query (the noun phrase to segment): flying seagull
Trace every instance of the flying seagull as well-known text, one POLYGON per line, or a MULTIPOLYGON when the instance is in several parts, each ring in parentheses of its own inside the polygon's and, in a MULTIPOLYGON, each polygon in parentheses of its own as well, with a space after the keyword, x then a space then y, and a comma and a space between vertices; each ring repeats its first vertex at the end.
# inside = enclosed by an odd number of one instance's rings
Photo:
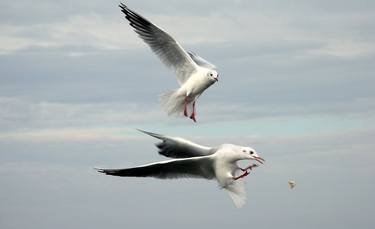
POLYGON ((167 67, 172 68, 177 76, 177 78, 180 88, 165 93, 160 96, 162 105, 169 115, 177 114, 186 116, 196 122, 196 113, 195 104, 198 97, 211 85, 218 81, 218 74, 215 66, 193 52, 186 52, 174 38, 160 28, 149 21, 129 8, 121 2, 119 6, 124 14, 130 25, 143 41, 149 45, 151 49, 167 67), (188 115, 188 106, 191 106, 192 111, 190 115, 188 115))
POLYGON ((118 169, 97 169, 97 171, 108 175, 127 177, 152 177, 162 179, 189 178, 193 178, 216 179, 220 187, 228 191, 230 196, 237 207, 241 207, 245 204, 246 198, 246 194, 243 182, 239 179, 248 175, 253 168, 259 165, 254 163, 245 168, 241 168, 236 161, 245 160, 254 160, 262 164, 264 161, 253 148, 229 144, 225 144, 215 147, 205 147, 179 137, 171 137, 144 131, 141 131, 163 141, 156 144, 159 149, 159 154, 170 157, 174 159, 157 162, 130 168, 118 169))

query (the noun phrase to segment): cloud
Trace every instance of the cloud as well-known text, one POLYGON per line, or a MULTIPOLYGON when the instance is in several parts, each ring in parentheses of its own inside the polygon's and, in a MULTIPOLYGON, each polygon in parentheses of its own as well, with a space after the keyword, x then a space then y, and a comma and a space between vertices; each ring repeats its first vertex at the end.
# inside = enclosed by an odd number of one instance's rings
POLYGON ((65 21, 47 22, 42 24, 28 25, 6 25, 0 26, 0 31, 2 31, 0 50, 2 54, 10 54, 18 51, 48 48, 54 49, 64 47, 76 47, 80 46, 91 47, 92 51, 119 49, 125 47, 138 47, 142 45, 140 42, 135 42, 135 39, 126 39, 133 31, 123 29, 124 26, 119 22, 119 18, 110 16, 106 17, 89 13, 88 15, 79 15, 68 17, 65 21))
MULTIPOLYGON (((365 6, 361 9, 365 13, 355 12, 326 12, 307 2, 299 4, 301 11, 295 11, 289 4, 283 5, 277 4, 281 9, 266 8, 261 2, 253 2, 249 4, 245 2, 239 1, 229 7, 234 10, 224 10, 229 4, 218 4, 211 8, 209 3, 191 3, 192 8, 202 10, 207 5, 208 11, 188 10, 184 15, 184 9, 178 9, 179 14, 173 14, 177 10, 172 8, 173 4, 166 8, 160 8, 158 4, 131 4, 136 11, 140 11, 148 18, 171 34, 184 46, 188 46, 204 43, 216 43, 219 47, 221 43, 244 44, 254 43, 253 47, 264 45, 276 40, 291 43, 305 41, 321 45, 317 48, 305 50, 304 55, 333 56, 347 58, 374 54, 375 50, 372 40, 374 35, 369 28, 374 20, 373 14, 367 13, 365 6), (220 27, 210 26, 214 24, 220 27)), ((111 7, 107 4, 103 5, 99 2, 86 5, 89 9, 84 11, 81 4, 73 4, 75 8, 67 7, 65 3, 53 4, 47 1, 39 6, 34 4, 27 9, 36 12, 43 12, 43 8, 54 7, 57 16, 52 20, 39 22, 34 24, 20 23, 13 24, 6 20, 2 22, 0 28, 2 32, 0 50, 1 54, 9 54, 18 51, 39 48, 77 47, 81 46, 91 47, 92 51, 97 51, 118 49, 123 50, 145 47, 128 25, 114 3, 111 7), (102 5, 103 11, 97 5, 102 5)), ((11 11, 15 9, 22 10, 21 4, 5 4, 11 11)), ((71 56, 82 55, 82 50, 66 54, 71 56)))
POLYGON ((245 101, 238 101, 234 104, 230 104, 230 101, 225 101, 228 103, 220 103, 211 101, 200 108, 200 112, 211 118, 205 121, 215 122, 217 121, 244 120, 282 118, 297 119, 300 117, 328 117, 347 118, 355 120, 369 120, 375 112, 375 98, 371 97, 367 98, 359 98, 353 98, 349 100, 341 101, 334 101, 322 103, 313 101, 308 103, 302 99, 300 100, 291 102, 287 101, 282 102, 276 101, 275 102, 269 101, 265 104, 259 102, 255 102, 251 105, 245 101))
POLYGON ((105 141, 122 141, 134 138, 126 133, 129 132, 134 132, 134 130, 123 128, 60 128, 58 129, 41 129, 25 131, 14 132, 8 133, 0 133, 0 140, 5 141, 31 141, 35 142, 56 141, 98 141, 96 140, 105 141))
POLYGON ((2 131, 9 130, 29 129, 40 128, 72 127, 103 126, 115 126, 121 124, 130 125, 135 123, 154 122, 162 119, 163 115, 161 111, 142 107, 136 104, 118 104, 114 103, 94 104, 80 104, 58 103, 35 101, 19 98, 0 97, 0 105, 2 108, 0 112, 0 124, 2 131))
POLYGON ((374 1, 305 0, 265 1, 260 0, 210 1, 192 0, 172 1, 127 1, 130 7, 163 28, 172 35, 188 50, 193 50, 218 66, 220 82, 211 87, 198 99, 198 123, 194 124, 189 120, 169 117, 163 112, 157 100, 158 93, 178 87, 175 76, 164 67, 132 30, 117 6, 119 1, 79 1, 21 0, 0 2, 0 33, 0 187, 0 211, 2 226, 10 228, 24 228, 31 225, 37 228, 66 227, 78 228, 88 224, 91 228, 122 227, 124 220, 135 227, 145 228, 168 221, 167 228, 197 228, 207 225, 219 228, 228 228, 228 217, 237 220, 230 223, 237 227, 248 225, 249 220, 259 228, 287 227, 292 228, 317 228, 321 227, 364 228, 373 226, 374 154, 374 88, 374 1), (205 145, 217 145, 226 142, 253 146, 268 161, 248 178, 249 202, 244 211, 235 211, 230 202, 212 183, 203 180, 179 181, 163 181, 151 179, 123 179, 99 175, 91 168, 97 164, 112 167, 133 166, 162 159, 153 144, 157 140, 137 132, 135 128, 184 137, 205 145), (291 193, 286 184, 289 178, 297 180, 297 187, 291 193), (347 209, 351 209, 351 217, 341 220, 347 209), (175 202, 184 203, 183 212, 175 202), (169 214, 159 214, 160 206, 169 214), (197 216, 201 219, 195 221, 190 219, 197 216), (46 220, 38 220, 42 214, 46 220), (144 216, 151 220, 140 220, 144 216), (80 220, 68 220, 75 217, 80 220))

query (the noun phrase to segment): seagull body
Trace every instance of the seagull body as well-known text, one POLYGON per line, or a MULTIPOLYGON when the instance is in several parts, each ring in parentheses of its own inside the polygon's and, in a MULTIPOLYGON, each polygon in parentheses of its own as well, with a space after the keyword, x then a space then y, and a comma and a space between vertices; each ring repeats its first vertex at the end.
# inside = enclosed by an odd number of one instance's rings
POLYGON ((159 154, 174 159, 157 162, 135 167, 122 169, 96 169, 100 172, 108 175, 128 177, 152 177, 162 179, 187 178, 193 178, 216 179, 221 188, 226 189, 237 207, 242 207, 246 199, 246 194, 243 183, 239 179, 248 175, 250 170, 259 165, 253 164, 245 168, 238 167, 237 161, 242 160, 255 160, 263 164, 264 159, 260 158, 255 150, 249 147, 245 147, 231 144, 224 144, 214 148, 202 146, 182 138, 174 137, 170 137, 158 134, 142 131, 143 132, 159 139, 163 141, 156 144, 159 149, 159 154), (239 171, 243 173, 238 175, 239 171))
POLYGON ((177 78, 180 88, 176 90, 170 91, 161 95, 161 102, 169 115, 176 114, 184 114, 187 118, 188 116, 196 123, 196 118, 195 103, 197 99, 206 89, 217 81, 218 81, 218 74, 215 66, 196 54, 191 52, 187 52, 181 47, 179 43, 168 34, 158 27, 146 19, 130 9, 122 3, 119 6, 124 14, 130 25, 143 41, 149 45, 151 49, 161 60, 165 65, 173 69, 177 76, 177 78), (188 114, 188 106, 192 106, 192 112, 190 116, 188 114))

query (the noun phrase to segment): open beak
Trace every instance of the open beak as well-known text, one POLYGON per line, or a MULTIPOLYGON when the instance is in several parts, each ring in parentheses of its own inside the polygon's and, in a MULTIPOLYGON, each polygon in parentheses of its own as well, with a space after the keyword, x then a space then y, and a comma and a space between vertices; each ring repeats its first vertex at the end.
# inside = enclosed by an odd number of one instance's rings
POLYGON ((254 157, 256 161, 257 161, 262 164, 266 161, 262 158, 257 156, 255 157, 254 157))
POLYGON ((214 79, 217 83, 218 82, 218 78, 220 77, 216 76, 218 77, 214 77, 214 79))

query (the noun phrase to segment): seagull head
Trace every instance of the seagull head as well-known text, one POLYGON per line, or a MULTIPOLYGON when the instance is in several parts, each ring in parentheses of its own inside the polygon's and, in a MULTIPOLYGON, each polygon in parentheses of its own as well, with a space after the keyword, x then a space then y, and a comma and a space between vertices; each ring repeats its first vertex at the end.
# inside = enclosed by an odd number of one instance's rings
POLYGON ((241 151, 244 155, 245 158, 251 160, 255 160, 262 164, 266 161, 258 155, 258 154, 253 148, 249 147, 242 147, 241 151))
POLYGON ((219 74, 218 75, 217 71, 213 70, 209 70, 207 74, 210 80, 218 82, 219 74))

